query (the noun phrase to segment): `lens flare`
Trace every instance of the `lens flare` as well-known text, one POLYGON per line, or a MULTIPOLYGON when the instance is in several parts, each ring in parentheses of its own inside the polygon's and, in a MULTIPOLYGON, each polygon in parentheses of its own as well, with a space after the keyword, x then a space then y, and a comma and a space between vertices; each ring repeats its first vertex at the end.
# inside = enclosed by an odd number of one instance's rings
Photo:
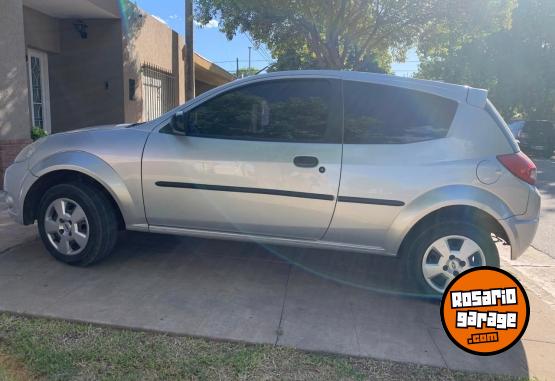
POLYGON ((128 19, 129 14, 128 10, 129 10, 128 0, 118 0, 118 4, 121 16, 122 30, 124 34, 127 34, 129 29, 129 17, 128 19))

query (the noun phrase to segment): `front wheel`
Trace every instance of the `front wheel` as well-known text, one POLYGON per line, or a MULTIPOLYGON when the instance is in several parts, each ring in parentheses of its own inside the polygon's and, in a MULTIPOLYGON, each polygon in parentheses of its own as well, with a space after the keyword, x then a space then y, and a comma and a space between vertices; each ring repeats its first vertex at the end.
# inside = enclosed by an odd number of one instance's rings
POLYGON ((108 256, 114 248, 117 239, 118 231, 117 216, 112 204, 103 191, 91 184, 83 182, 56 185, 48 190, 42 198, 39 206, 38 225, 40 235, 44 244, 52 256, 61 261, 73 265, 86 266, 94 263, 108 256))
POLYGON ((458 275, 472 268, 486 266, 499 267, 499 257, 497 248, 489 232, 481 227, 463 222, 457 222, 453 221, 430 227, 419 234, 409 250, 407 260, 409 276, 414 279, 417 286, 423 293, 433 295, 442 294, 450 282, 458 275))

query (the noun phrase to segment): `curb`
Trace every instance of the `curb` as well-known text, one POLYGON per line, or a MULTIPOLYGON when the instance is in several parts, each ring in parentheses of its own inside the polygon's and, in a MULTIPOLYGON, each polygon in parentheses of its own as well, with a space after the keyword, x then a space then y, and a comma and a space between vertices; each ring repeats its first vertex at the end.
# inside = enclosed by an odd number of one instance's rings
POLYGON ((555 260, 548 256, 531 247, 523 255, 523 257, 542 256, 543 264, 541 265, 528 265, 523 259, 511 260, 504 255, 500 255, 501 263, 501 267, 513 274, 520 280, 527 290, 534 293, 553 310, 555 310, 555 283, 543 282, 531 270, 540 268, 551 269, 555 274, 555 260))

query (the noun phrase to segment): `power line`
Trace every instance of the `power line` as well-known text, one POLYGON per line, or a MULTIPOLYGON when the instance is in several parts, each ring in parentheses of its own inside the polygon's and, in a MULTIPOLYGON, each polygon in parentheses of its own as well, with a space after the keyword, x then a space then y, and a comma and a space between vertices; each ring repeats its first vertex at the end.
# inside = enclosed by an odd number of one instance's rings
POLYGON ((271 59, 271 55, 268 51, 265 46, 262 45, 261 48, 262 48, 261 52, 263 53, 263 57, 264 56, 269 60, 273 60, 271 59))
MULTIPOLYGON (((217 64, 223 66, 227 66, 236 65, 237 60, 231 60, 227 61, 212 61, 212 63, 217 64)), ((416 66, 414 69, 391 69, 395 72, 415 72, 419 70, 416 66)), ((251 62, 255 63, 256 62, 273 63, 273 61, 271 62, 266 61, 268 60, 252 60, 251 62)), ((248 63, 248 60, 239 60, 239 62, 244 63, 248 63)))
MULTIPOLYGON (((236 60, 229 60, 227 61, 213 61, 211 62, 217 64, 224 63, 236 63, 236 60)), ((260 60, 251 60, 251 62, 268 62, 268 60, 262 59, 260 60)), ((247 60, 238 60, 241 62, 248 62, 248 58, 247 60)))
MULTIPOLYGON (((224 61, 213 61, 211 62, 217 64, 224 63, 234 63, 237 61, 235 60, 228 60, 224 61)), ((392 63, 395 65, 402 65, 406 63, 420 63, 420 61, 407 61, 403 62, 398 62, 392 63)), ((253 62, 272 62, 275 60, 273 59, 264 59, 254 60, 254 59, 250 61, 253 62)), ((241 59, 238 61, 243 62, 248 62, 248 60, 241 60, 241 59)))
MULTIPOLYGON (((261 58, 266 58, 269 63, 274 61, 267 55, 266 56, 262 53, 264 52, 258 48, 258 49, 255 50, 263 57, 261 58)), ((246 36, 253 46, 257 46, 252 39, 249 33, 248 32, 243 34, 246 36)), ((260 47, 262 47, 261 45, 260 47)))
POLYGON ((268 60, 274 61, 273 56, 272 58, 271 52, 270 52, 265 48, 267 47, 262 47, 263 51, 265 55, 268 60))

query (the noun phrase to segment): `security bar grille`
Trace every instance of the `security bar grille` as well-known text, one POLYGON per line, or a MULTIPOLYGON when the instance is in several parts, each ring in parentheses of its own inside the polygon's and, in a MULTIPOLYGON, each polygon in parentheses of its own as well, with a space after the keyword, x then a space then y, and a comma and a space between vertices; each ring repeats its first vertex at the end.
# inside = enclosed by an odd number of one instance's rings
POLYGON ((143 64, 141 71, 142 81, 143 117, 143 121, 150 121, 162 115, 178 105, 176 79, 172 74, 157 66, 149 64, 143 64))

